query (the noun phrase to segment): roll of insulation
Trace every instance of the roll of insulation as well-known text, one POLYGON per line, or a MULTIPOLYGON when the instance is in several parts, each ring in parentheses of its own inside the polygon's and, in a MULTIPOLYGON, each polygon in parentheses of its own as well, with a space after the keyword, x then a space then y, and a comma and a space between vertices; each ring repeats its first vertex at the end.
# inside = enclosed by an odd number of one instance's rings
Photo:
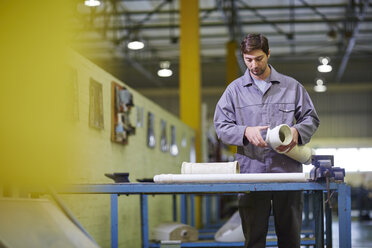
POLYGON ((235 162, 231 162, 209 163, 195 163, 183 162, 182 165, 181 170, 181 174, 239 174, 240 170, 239 165, 237 161, 233 161, 235 162))
POLYGON ((179 240, 183 242, 188 242, 197 241, 198 239, 198 231, 196 228, 189 225, 184 224, 180 223, 171 222, 167 223, 162 223, 152 229, 151 234, 153 239, 156 240, 179 240))
POLYGON ((253 182, 303 182, 307 181, 306 174, 304 173, 250 173, 248 174, 165 174, 155 175, 153 179, 155 183, 221 183, 246 182, 246 183, 253 182))
POLYGON ((282 124, 272 129, 267 129, 266 141, 273 149, 279 153, 285 154, 291 158, 304 164, 310 164, 312 155, 316 152, 311 148, 307 146, 303 146, 297 145, 288 152, 284 151, 285 152, 279 152, 276 148, 282 145, 286 146, 290 144, 292 140, 292 135, 290 127, 286 124, 282 124))

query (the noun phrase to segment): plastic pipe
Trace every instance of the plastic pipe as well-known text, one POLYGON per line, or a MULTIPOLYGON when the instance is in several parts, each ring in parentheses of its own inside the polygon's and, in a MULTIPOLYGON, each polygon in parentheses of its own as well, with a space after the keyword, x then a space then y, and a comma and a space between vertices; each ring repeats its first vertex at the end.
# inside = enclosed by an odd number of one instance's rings
POLYGON ((209 163, 194 163, 184 162, 182 163, 181 172, 183 174, 239 174, 240 172, 238 161, 233 161, 235 162, 231 162, 209 163))
POLYGON ((249 173, 247 174, 165 174, 155 175, 153 179, 155 183, 210 183, 233 182, 303 182, 307 181, 306 174, 304 173, 249 173))
POLYGON ((290 150, 289 152, 285 151, 280 153, 276 148, 281 145, 287 146, 291 143, 292 139, 292 135, 290 127, 286 124, 282 124, 272 129, 268 129, 266 138, 266 142, 276 151, 279 153, 285 154, 291 158, 304 164, 311 164, 311 156, 315 154, 315 151, 311 148, 307 146, 303 146, 297 145, 290 150))

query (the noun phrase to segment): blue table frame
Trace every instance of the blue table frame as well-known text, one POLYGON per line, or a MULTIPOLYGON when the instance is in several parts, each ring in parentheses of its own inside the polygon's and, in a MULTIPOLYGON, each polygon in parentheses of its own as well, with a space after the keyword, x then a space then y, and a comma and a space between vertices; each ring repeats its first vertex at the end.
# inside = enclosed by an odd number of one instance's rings
MULTIPOLYGON (((144 183, 101 184, 93 184, 71 185, 57 191, 60 193, 71 194, 111 194, 111 248, 118 248, 118 196, 123 194, 126 195, 140 195, 141 207, 142 248, 159 247, 158 244, 150 244, 149 240, 148 219, 148 194, 192 194, 225 193, 236 193, 254 191, 287 191, 304 190, 313 192, 315 201, 315 209, 314 213, 315 227, 315 247, 324 247, 323 192, 327 189, 325 183, 306 182, 300 183, 208 183, 166 184, 144 183)), ((350 187, 343 183, 330 183, 330 189, 338 192, 337 196, 338 200, 339 234, 339 248, 351 248, 351 208, 350 187)), ((236 247, 242 244, 239 242, 229 244, 216 242, 212 244, 192 243, 182 243, 182 247, 219 247, 236 247)), ((331 240, 330 231, 326 231, 327 236, 327 240, 331 240)), ((326 221, 326 228, 330 227, 330 223, 326 221)))

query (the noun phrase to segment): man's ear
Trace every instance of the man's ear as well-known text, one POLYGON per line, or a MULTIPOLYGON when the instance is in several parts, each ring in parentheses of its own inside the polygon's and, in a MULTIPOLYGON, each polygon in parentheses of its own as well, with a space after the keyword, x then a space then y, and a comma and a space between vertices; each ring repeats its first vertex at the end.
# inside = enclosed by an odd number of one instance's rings
POLYGON ((267 55, 269 59, 270 57, 270 50, 268 50, 268 55, 267 55))

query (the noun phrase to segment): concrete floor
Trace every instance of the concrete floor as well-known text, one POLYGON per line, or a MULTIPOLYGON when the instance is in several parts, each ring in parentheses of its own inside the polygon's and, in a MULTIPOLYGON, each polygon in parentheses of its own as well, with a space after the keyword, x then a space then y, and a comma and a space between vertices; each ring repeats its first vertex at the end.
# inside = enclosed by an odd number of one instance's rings
MULTIPOLYGON (((357 221, 359 220, 353 218, 351 226, 351 230, 352 248, 372 248, 372 220, 370 221, 357 221)), ((333 221, 334 220, 332 225, 333 237, 332 242, 333 240, 333 248, 338 248, 339 246, 338 229, 338 222, 337 218, 333 218, 333 221)))

